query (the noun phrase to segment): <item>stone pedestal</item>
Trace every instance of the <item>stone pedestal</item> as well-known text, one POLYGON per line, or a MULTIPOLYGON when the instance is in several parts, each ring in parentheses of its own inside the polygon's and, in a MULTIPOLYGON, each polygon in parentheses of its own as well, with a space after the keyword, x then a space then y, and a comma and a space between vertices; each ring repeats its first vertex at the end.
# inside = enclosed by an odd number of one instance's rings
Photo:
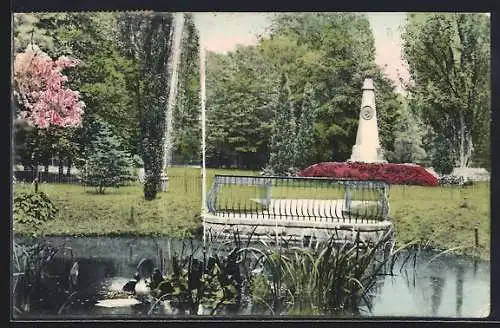
POLYGON ((357 132, 356 143, 353 147, 352 153, 349 162, 385 163, 382 149, 379 140, 377 118, 374 88, 372 79, 366 78, 362 88, 362 97, 358 128, 357 132))
POLYGON ((166 175, 162 175, 162 177, 160 179, 160 188, 162 192, 166 192, 168 189, 168 180, 169 180, 167 176, 166 175))

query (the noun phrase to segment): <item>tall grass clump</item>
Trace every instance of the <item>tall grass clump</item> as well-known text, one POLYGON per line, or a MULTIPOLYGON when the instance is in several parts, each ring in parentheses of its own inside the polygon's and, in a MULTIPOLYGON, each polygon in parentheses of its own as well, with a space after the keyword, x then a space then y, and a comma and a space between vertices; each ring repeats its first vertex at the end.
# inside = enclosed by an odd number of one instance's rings
POLYGON ((264 245, 263 249, 255 247, 246 249, 256 255, 257 260, 254 265, 261 274, 254 276, 252 283, 252 298, 255 303, 260 304, 271 310, 272 314, 308 314, 353 315, 359 314, 360 309, 363 305, 370 309, 372 294, 380 277, 386 274, 390 259, 397 253, 392 251, 393 239, 391 230, 381 236, 377 241, 370 244, 361 241, 358 234, 356 240, 340 243, 333 237, 326 241, 317 245, 314 249, 296 248, 291 248, 284 250, 270 248, 264 245))
POLYGON ((214 315, 237 313, 249 306, 253 314, 266 315, 320 315, 351 316, 359 315, 364 310, 370 311, 372 300, 384 275, 392 274, 395 258, 405 247, 393 251, 394 241, 394 232, 390 230, 380 234, 376 240, 370 242, 362 241, 359 231, 355 239, 341 241, 333 236, 329 239, 318 243, 313 247, 285 247, 269 244, 263 240, 252 240, 252 234, 245 239, 236 231, 232 237, 226 235, 225 240, 209 238, 201 254, 196 249, 187 254, 172 254, 172 271, 165 272, 158 281, 150 285, 153 292, 154 301, 150 313, 159 303, 168 302, 174 311, 214 315))

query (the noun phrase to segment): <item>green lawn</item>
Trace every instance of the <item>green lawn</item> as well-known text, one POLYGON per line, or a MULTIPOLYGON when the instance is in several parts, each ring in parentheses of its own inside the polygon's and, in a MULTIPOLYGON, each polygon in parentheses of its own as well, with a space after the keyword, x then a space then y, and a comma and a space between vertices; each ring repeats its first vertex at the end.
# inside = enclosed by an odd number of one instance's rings
POLYGON ((448 249, 458 247, 470 247, 474 245, 474 227, 478 226, 479 254, 482 258, 489 259, 490 245, 490 183, 478 183, 464 188, 453 187, 392 186, 390 193, 390 216, 394 222, 397 230, 398 243, 402 244, 414 240, 429 241, 433 246, 443 249, 448 249))
MULTIPOLYGON (((153 201, 143 201, 142 186, 138 185, 108 189, 105 195, 96 195, 93 188, 67 184, 40 184, 39 190, 45 192, 54 202, 59 210, 56 219, 45 223, 38 232, 50 235, 67 234, 76 235, 153 234, 179 236, 186 233, 194 233, 201 225, 200 213, 201 205, 201 170, 190 168, 171 168, 168 173, 170 177, 169 190, 153 201)), ((477 224, 479 231, 479 255, 484 258, 489 258, 490 242, 490 184, 482 183, 462 188, 450 187, 390 186, 390 217, 396 225, 398 245, 418 239, 423 243, 430 242, 433 246, 443 249, 474 246, 474 229, 477 224)), ((343 198, 343 189, 327 189, 316 186, 311 188, 295 187, 289 188, 277 186, 272 188, 272 198, 311 198, 322 199, 343 198)), ((260 206, 251 199, 263 197, 263 187, 231 186, 221 189, 219 203, 224 204, 239 203, 243 205, 260 206)), ((211 188, 214 174, 239 175, 257 175, 258 172, 238 170, 211 170, 207 171, 207 191, 211 188)), ((33 190, 32 184, 14 184, 14 193, 24 190, 33 190)), ((29 232, 25 227, 15 224, 14 229, 17 234, 29 232)), ((353 195, 354 200, 360 197, 374 198, 372 194, 366 193, 362 195, 353 195)))
MULTIPOLYGON (((144 201, 142 185, 138 184, 116 188, 108 188, 104 195, 95 194, 95 188, 69 184, 48 184, 42 182, 39 186, 39 190, 45 192, 59 210, 55 219, 47 222, 36 231, 40 234, 53 235, 130 235, 150 235, 155 234, 160 235, 181 236, 187 234, 193 234, 201 225, 200 211, 201 207, 201 170, 197 168, 174 167, 169 169, 167 174, 170 178, 168 192, 160 193, 155 201, 144 201)), ((210 190, 214 174, 250 175, 259 173, 240 170, 207 170, 207 190, 210 190)), ((33 191, 35 187, 31 184, 16 183, 13 187, 14 193, 24 191, 33 191)), ((14 224, 14 233, 30 233, 31 231, 22 225, 14 224)))
MULTIPOLYGON (((55 204, 59 210, 55 220, 46 222, 39 232, 50 235, 66 234, 77 235, 81 234, 86 235, 132 234, 147 235, 153 234, 178 236, 187 233, 192 233, 200 226, 201 190, 201 179, 194 179, 195 176, 200 176, 200 169, 171 168, 169 172, 170 178, 168 192, 158 194, 156 201, 144 201, 142 186, 138 184, 131 186, 106 189, 105 195, 98 195, 93 188, 67 184, 39 184, 39 190, 45 192, 55 204)), ((33 189, 32 184, 14 184, 14 192, 33 189)), ((14 225, 15 231, 22 233, 27 231, 23 226, 14 225)))

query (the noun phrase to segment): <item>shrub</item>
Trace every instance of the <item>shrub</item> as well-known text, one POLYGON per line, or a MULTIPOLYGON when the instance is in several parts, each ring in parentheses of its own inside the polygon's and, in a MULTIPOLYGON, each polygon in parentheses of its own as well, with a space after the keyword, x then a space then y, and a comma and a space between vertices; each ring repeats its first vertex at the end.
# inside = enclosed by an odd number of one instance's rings
POLYGON ((192 314, 196 312, 200 305, 204 305, 210 309, 212 314, 216 314, 225 305, 234 305, 240 302, 241 294, 241 286, 243 278, 239 270, 239 264, 237 255, 238 247, 224 257, 217 254, 211 254, 205 261, 200 261, 194 258, 195 249, 191 249, 191 254, 186 256, 174 254, 172 258, 172 267, 166 275, 158 277, 157 281, 152 280, 150 287, 152 290, 152 295, 156 300, 153 304, 152 310, 161 300, 168 300, 173 307, 178 309, 187 310, 192 314))
POLYGON ((282 172, 278 172, 268 165, 261 170, 260 173, 261 176, 280 176, 293 177, 298 175, 299 170, 295 167, 291 167, 286 170, 282 172))
POLYGON ((457 185, 461 186, 466 185, 472 185, 473 183, 472 181, 462 176, 448 175, 444 175, 439 178, 439 184, 444 185, 457 185))
POLYGON ((312 165, 299 172, 299 176, 308 177, 329 177, 341 179, 364 180, 370 180, 383 181, 392 184, 419 185, 428 186, 435 186, 439 183, 437 178, 421 166, 413 164, 376 163, 344 162, 325 162, 312 165))
POLYGON ((45 222, 51 219, 54 219, 58 211, 58 210, 45 193, 41 192, 29 193, 23 192, 15 195, 13 205, 13 217, 16 222, 34 227, 36 227, 45 222))

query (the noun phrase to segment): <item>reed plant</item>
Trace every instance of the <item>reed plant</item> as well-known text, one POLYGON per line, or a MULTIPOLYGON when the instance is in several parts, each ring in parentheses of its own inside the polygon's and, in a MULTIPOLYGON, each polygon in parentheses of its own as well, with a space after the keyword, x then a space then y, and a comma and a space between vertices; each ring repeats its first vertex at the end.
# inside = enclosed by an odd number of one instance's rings
POLYGON ((404 249, 392 250, 393 241, 393 231, 387 231, 374 242, 370 244, 363 242, 359 237, 359 231, 355 241, 348 241, 340 243, 333 237, 311 249, 294 247, 286 249, 272 248, 263 243, 261 247, 251 247, 244 250, 258 255, 254 267, 259 268, 262 274, 255 277, 253 281, 259 284, 258 288, 253 288, 252 298, 256 303, 263 304, 274 314, 299 314, 354 315, 359 314, 360 309, 363 305, 370 308, 373 289, 383 275, 389 274, 388 270, 391 258, 404 249))
POLYGON ((251 299, 253 313, 277 315, 323 315, 346 316, 358 315, 365 309, 370 310, 373 296, 384 275, 392 274, 395 260, 411 243, 394 250, 394 231, 390 230, 380 234, 376 240, 369 242, 363 240, 359 231, 354 240, 339 241, 338 236, 332 235, 330 239, 318 242, 314 247, 294 247, 272 244, 261 239, 253 240, 251 234, 245 238, 235 231, 231 241, 228 239, 223 242, 212 239, 207 240, 202 262, 195 260, 194 255, 183 256, 173 255, 174 271, 166 274, 158 286, 153 286, 154 296, 159 300, 171 300, 172 306, 184 308, 186 304, 192 314, 201 305, 212 309, 211 315, 222 314, 227 306, 236 310, 247 304, 245 300, 251 299))

